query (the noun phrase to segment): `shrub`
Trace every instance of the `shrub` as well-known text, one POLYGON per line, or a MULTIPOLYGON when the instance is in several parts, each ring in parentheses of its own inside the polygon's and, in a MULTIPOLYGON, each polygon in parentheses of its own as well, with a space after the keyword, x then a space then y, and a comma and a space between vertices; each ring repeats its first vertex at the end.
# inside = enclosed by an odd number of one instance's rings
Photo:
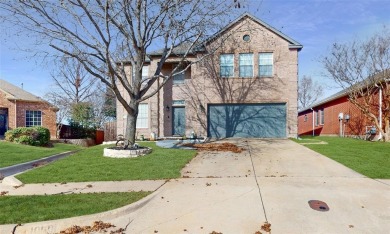
POLYGON ((50 131, 46 128, 39 126, 35 126, 37 127, 20 127, 6 132, 5 136, 5 140, 22 144, 24 144, 36 146, 45 146, 49 144, 50 138, 50 131))
POLYGON ((34 140, 32 136, 24 135, 23 135, 18 138, 16 138, 15 142, 20 143, 18 144, 34 145, 34 140))

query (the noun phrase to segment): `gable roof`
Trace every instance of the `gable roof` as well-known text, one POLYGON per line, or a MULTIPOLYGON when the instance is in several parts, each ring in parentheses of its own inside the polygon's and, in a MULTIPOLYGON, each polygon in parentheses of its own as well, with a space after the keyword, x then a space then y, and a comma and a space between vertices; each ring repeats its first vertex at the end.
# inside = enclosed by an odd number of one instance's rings
POLYGON ((298 110, 298 114, 319 106, 329 102, 345 96, 348 96, 350 91, 355 89, 355 88, 359 89, 364 88, 368 86, 371 86, 376 85, 377 82, 390 82, 390 79, 383 77, 387 77, 390 70, 386 69, 388 70, 381 71, 375 74, 370 76, 363 80, 358 82, 352 86, 344 89, 322 100, 312 104, 312 105, 301 110, 298 110))
MULTIPOLYGON (((280 31, 261 20, 248 13, 243 14, 216 33, 203 42, 196 45, 191 49, 190 53, 200 52, 204 51, 201 45, 207 44, 209 43, 240 21, 246 18, 248 18, 261 25, 277 35, 285 40, 289 43, 289 49, 298 49, 299 52, 303 47, 300 43, 291 38, 284 34, 280 31)), ((172 54, 183 55, 193 43, 187 42, 177 45, 173 49, 172 54)), ((164 53, 164 49, 160 49, 155 51, 150 52, 148 55, 153 56, 160 56, 164 53)))
POLYGON ((219 36, 230 28, 237 23, 242 20, 246 18, 248 18, 261 25, 277 35, 285 40, 289 42, 289 48, 292 49, 296 49, 300 50, 304 47, 300 43, 293 39, 289 37, 280 31, 265 22, 246 12, 233 21, 209 38, 205 43, 207 43, 219 36))
POLYGON ((45 102, 44 100, 12 84, 7 82, 7 81, 0 79, 0 93, 1 91, 4 92, 6 94, 6 98, 9 100, 17 100, 33 102, 45 102))
POLYGON ((332 95, 317 102, 311 105, 310 106, 298 111, 298 115, 299 114, 306 111, 324 104, 337 99, 348 95, 348 89, 344 89, 332 95))

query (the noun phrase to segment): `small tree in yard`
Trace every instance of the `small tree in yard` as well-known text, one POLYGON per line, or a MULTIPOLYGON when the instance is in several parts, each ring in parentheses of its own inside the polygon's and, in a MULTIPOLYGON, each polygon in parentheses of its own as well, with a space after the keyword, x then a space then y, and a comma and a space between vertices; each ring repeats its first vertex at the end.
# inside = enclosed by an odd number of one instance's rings
POLYGON ((74 107, 83 102, 88 102, 93 103, 99 99, 98 87, 97 80, 91 77, 89 73, 84 68, 81 63, 74 59, 65 57, 63 57, 55 62, 56 71, 52 71, 51 75, 54 81, 54 86, 49 92, 45 94, 45 98, 60 109, 57 113, 57 138, 62 126, 63 122, 73 117, 75 109, 74 107))
POLYGON ((384 30, 376 34, 367 40, 361 42, 357 41, 353 41, 345 44, 334 44, 329 55, 323 59, 323 63, 327 72, 333 80, 348 92, 350 102, 356 106, 376 127, 383 137, 383 141, 389 141, 390 99, 390 33, 385 27, 384 30))
MULTIPOLYGON (((84 69, 102 82, 114 92, 118 100, 124 107, 127 112, 127 122, 126 137, 132 145, 135 141, 136 125, 139 103, 156 94, 174 74, 181 72, 179 69, 200 43, 227 23, 227 15, 234 17, 230 12, 238 6, 236 1, 214 0, 126 0, 119 1, 105 0, 88 1, 84 0, 43 1, 29 0, 5 0, 0 2, 0 7, 6 14, 2 14, 2 19, 12 23, 13 30, 18 29, 17 33, 27 32, 30 38, 37 38, 37 44, 41 45, 45 43, 55 50, 47 51, 52 54, 59 54, 74 58, 83 65, 84 69), (146 79, 142 79, 142 69, 148 52, 154 44, 161 48, 162 55, 152 75, 146 79), (168 58, 173 55, 177 56, 178 60, 177 66, 168 74, 161 75, 162 67, 168 58), (174 53, 176 46, 187 45, 180 55, 174 53), (134 72, 134 78, 126 67, 124 62, 130 63, 134 72), (124 86, 125 94, 119 91, 118 86, 124 86), (126 94, 131 98, 126 101, 126 94)), ((208 55, 204 54, 187 63, 186 69, 193 63, 208 55)))

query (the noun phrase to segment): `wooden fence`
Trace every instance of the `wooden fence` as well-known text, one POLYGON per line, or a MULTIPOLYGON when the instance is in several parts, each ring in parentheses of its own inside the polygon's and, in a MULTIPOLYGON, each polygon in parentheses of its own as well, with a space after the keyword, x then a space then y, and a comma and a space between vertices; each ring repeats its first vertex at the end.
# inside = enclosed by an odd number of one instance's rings
POLYGON ((111 121, 113 122, 109 122, 105 123, 104 128, 104 141, 115 141, 117 138, 117 134, 116 121, 111 121))

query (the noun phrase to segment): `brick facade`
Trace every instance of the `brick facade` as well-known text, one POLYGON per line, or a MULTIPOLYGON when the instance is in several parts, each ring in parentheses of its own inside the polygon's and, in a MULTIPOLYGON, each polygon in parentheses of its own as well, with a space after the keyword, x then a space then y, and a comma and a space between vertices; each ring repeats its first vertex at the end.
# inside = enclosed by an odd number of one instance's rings
MULTIPOLYGON (((234 77, 229 78, 213 77, 205 62, 194 63, 186 72, 184 84, 174 84, 172 79, 162 88, 158 94, 148 99, 145 103, 149 103, 149 129, 137 129, 138 133, 149 137, 150 133, 154 132, 161 136, 172 136, 172 111, 174 101, 185 100, 186 130, 187 137, 193 131, 199 136, 207 136, 207 109, 209 104, 228 103, 286 103, 287 112, 286 137, 296 137, 298 132, 297 125, 297 99, 298 53, 301 47, 297 48, 290 48, 291 42, 282 37, 257 21, 250 17, 243 17, 220 34, 217 39, 207 46, 217 49, 213 56, 214 62, 214 68, 219 74, 219 55, 226 53, 234 54, 234 77), (253 78, 239 78, 239 62, 238 58, 240 53, 253 53, 253 78), (273 75, 269 77, 259 77, 258 66, 259 53, 273 52, 273 75), (250 42, 243 41, 243 35, 250 35, 250 42)), ((117 134, 125 134, 125 111, 122 105, 117 101, 117 134)), ((170 57, 165 63, 162 70, 162 74, 169 74, 173 66, 179 59, 170 57)), ((159 58, 151 56, 149 73, 154 72, 159 58)), ((197 57, 188 57, 189 62, 197 57)), ((119 89, 124 92, 123 86, 119 89)))
POLYGON ((8 130, 11 130, 17 127, 22 127, 26 126, 26 118, 25 118, 27 110, 32 111, 42 111, 42 117, 41 121, 43 127, 49 128, 51 138, 54 139, 56 138, 56 108, 44 101, 40 102, 31 102, 19 100, 11 100, 7 99, 6 94, 1 92, 0 93, 0 110, 5 114, 7 114, 7 120, 6 125, 8 130))
MULTIPOLYGON (((368 126, 373 126, 374 124, 368 120, 368 118, 364 116, 360 110, 349 101, 347 96, 345 95, 319 105, 307 110, 299 112, 298 119, 298 135, 313 135, 313 112, 314 114, 314 135, 321 135, 340 136, 340 130, 342 127, 345 136, 365 136, 368 126), (324 118, 323 123, 316 124, 317 113, 321 116, 320 111, 324 111, 324 118), (346 114, 350 117, 349 121, 343 120, 340 128, 339 113, 343 113, 344 118, 346 114)), ((378 105, 374 103, 372 106, 374 115, 378 113, 378 105)), ((377 98, 373 100, 377 103, 377 98)))

